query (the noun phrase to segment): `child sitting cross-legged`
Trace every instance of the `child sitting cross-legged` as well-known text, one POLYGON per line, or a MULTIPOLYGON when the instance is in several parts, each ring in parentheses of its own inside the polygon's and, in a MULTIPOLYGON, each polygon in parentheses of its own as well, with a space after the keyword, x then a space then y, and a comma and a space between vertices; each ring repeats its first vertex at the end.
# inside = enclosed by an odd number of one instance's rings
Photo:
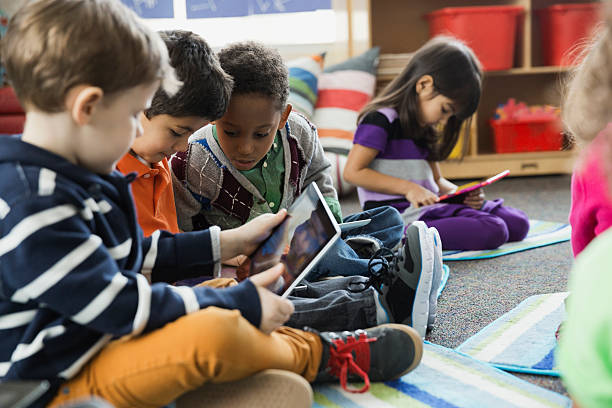
POLYGON ((367 382, 397 378, 417 366, 423 347, 413 328, 396 323, 355 332, 323 333, 281 327, 293 310, 292 304, 264 288, 281 276, 281 264, 229 288, 173 287, 157 279, 171 271, 179 275, 194 266, 210 272, 219 262, 242 253, 249 255, 287 214, 264 215, 238 228, 221 231, 217 228, 174 235, 165 231, 146 239, 137 225, 128 179, 113 169, 140 133, 138 118, 161 84, 170 96, 180 86, 169 64, 166 46, 157 34, 147 29, 134 13, 117 0, 41 0, 28 2, 12 19, 2 45, 2 54, 8 77, 27 113, 24 135, 0 141, 0 253, 0 381, 46 379, 52 386, 33 406, 61 406, 87 396, 99 396, 117 407, 165 406, 184 393, 202 385, 237 380, 269 368, 286 369, 302 375, 309 381, 329 381, 348 368, 351 379, 357 371, 367 382), (140 272, 149 268, 152 284, 140 272))
MULTIPOLYGON (((239 226, 261 214, 274 213, 291 205, 304 187, 313 181, 317 184, 337 220, 342 221, 340 206, 332 183, 329 163, 325 158, 316 130, 305 118, 292 112, 287 100, 289 90, 288 71, 278 52, 255 42, 231 44, 219 52, 221 67, 235 80, 228 111, 218 120, 196 132, 190 140, 188 151, 173 156, 171 166, 176 178, 174 184, 179 226, 187 231, 218 225, 223 229, 239 226)), ((427 325, 432 326, 435 315, 436 296, 442 273, 441 254, 434 255, 433 236, 423 223, 409 226, 405 242, 395 254, 385 249, 396 247, 401 239, 404 227, 397 211, 389 206, 349 216, 344 221, 371 219, 369 225, 346 232, 324 256, 308 277, 307 289, 298 293, 301 299, 290 298, 295 302, 304 302, 306 298, 318 299, 320 306, 308 314, 295 313, 287 323, 291 326, 327 324, 337 324, 336 319, 345 319, 362 324, 387 321, 409 323, 424 337, 427 325), (379 250, 392 257, 391 262, 382 269, 370 267, 370 257, 379 250), (352 277, 328 282, 314 282, 319 278, 338 275, 352 275, 352 277), (372 285, 378 292, 371 290, 364 294, 352 292, 350 288, 362 288, 372 285), (342 296, 322 296, 332 289, 344 291, 342 296), (365 305, 376 306, 377 313, 363 314, 365 305), (343 313, 335 313, 344 302, 347 308, 343 313)))
POLYGON ((456 190, 457 186, 442 176, 439 163, 447 158, 457 143, 462 125, 469 122, 479 103, 482 77, 480 64, 470 48, 458 40, 442 36, 432 39, 415 52, 402 72, 393 80, 370 102, 360 112, 353 146, 348 156, 343 175, 346 181, 356 185, 362 206, 367 209, 389 204, 400 210, 407 225, 414 220, 421 220, 438 231, 444 249, 475 250, 496 248, 509 241, 520 241, 526 236, 529 226, 527 216, 520 210, 503 205, 503 199, 485 200, 483 189, 471 191, 461 204, 439 203, 439 196, 456 190))

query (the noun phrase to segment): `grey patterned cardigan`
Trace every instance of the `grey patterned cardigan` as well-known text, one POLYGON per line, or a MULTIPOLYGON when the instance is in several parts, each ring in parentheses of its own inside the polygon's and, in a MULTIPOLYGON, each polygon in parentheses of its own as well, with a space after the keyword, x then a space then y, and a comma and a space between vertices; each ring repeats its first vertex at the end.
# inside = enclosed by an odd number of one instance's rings
MULTIPOLYGON (((272 212, 263 196, 250 181, 232 166, 213 136, 212 126, 208 125, 196 132, 190 139, 188 150, 173 157, 171 161, 175 199, 179 226, 184 231, 200 230, 218 224, 222 229, 233 228, 240 226, 258 215, 272 212)), ((286 125, 281 131, 284 154, 285 171, 280 208, 288 208, 306 185, 316 182, 323 196, 337 200, 337 194, 333 186, 330 171, 331 165, 325 156, 315 127, 300 114, 291 113, 286 125)))

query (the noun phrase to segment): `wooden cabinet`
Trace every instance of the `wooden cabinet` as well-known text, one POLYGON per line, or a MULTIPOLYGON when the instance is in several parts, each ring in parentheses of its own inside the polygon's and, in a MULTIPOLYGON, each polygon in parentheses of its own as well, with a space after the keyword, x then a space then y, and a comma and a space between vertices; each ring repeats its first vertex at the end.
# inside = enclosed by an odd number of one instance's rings
POLYGON ((423 16, 432 11, 447 7, 510 5, 522 6, 524 10, 518 25, 513 69, 501 71, 486 71, 484 77, 482 98, 470 134, 470 147, 462 161, 448 161, 442 164, 443 174, 450 178, 470 178, 488 176, 508 168, 514 176, 563 173, 571 173, 575 152, 571 150, 560 151, 495 154, 493 146, 493 135, 488 122, 498 105, 512 98, 530 105, 545 104, 560 106, 563 82, 569 70, 563 67, 542 66, 541 50, 538 19, 534 11, 558 3, 576 3, 576 0, 491 0, 487 1, 461 0, 353 0, 351 13, 367 12, 369 16, 369 40, 366 46, 381 46, 381 55, 378 75, 378 88, 384 86, 405 66, 410 54, 429 39, 429 25, 423 16))

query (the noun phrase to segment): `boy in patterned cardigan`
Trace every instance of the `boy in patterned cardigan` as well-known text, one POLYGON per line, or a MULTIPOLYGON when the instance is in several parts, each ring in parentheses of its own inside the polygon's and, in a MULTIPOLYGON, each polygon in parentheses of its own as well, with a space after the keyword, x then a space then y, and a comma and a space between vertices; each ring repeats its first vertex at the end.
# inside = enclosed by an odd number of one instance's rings
MULTIPOLYGON (((224 70, 234 78, 234 86, 228 109, 222 118, 196 132, 191 138, 188 150, 173 157, 171 164, 174 175, 175 198, 180 228, 187 231, 204 229, 216 224, 223 229, 237 227, 261 214, 276 212, 291 205, 305 186, 312 182, 317 184, 337 220, 342 221, 341 210, 330 174, 330 165, 325 157, 314 126, 300 115, 291 112, 291 105, 286 103, 289 89, 287 68, 278 53, 254 42, 232 44, 220 52, 219 59, 224 70)), ((433 246, 426 231, 417 227, 409 228, 412 237, 391 261, 387 272, 369 269, 370 256, 382 248, 395 248, 402 238, 403 223, 394 208, 384 207, 349 216, 344 221, 371 219, 369 225, 346 232, 327 253, 307 278, 311 282, 327 276, 353 275, 336 283, 337 290, 373 285, 379 293, 371 291, 378 308, 378 320, 402 321, 413 325, 424 337, 429 310, 429 295, 432 288, 433 246)), ((320 297, 322 282, 307 285, 302 297, 320 297)), ((321 318, 333 324, 329 307, 321 307, 321 318)), ((348 310, 348 314, 359 314, 360 308, 348 310)), ((295 314, 288 324, 295 324, 295 314)))

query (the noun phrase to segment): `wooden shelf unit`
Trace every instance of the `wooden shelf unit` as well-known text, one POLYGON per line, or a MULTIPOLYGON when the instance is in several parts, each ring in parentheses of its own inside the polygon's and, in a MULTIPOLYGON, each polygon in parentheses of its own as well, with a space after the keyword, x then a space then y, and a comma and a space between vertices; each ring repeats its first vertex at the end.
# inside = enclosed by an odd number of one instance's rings
POLYGON ((566 67, 542 66, 538 19, 533 11, 560 3, 589 2, 584 0, 418 0, 407 1, 387 0, 369 0, 364 6, 369 14, 369 46, 381 46, 381 54, 377 77, 377 88, 381 88, 398 74, 410 58, 411 54, 429 39, 429 27, 424 15, 440 8, 503 5, 515 5, 523 7, 524 11, 518 24, 513 68, 501 71, 485 71, 482 97, 470 135, 470 149, 461 161, 452 160, 442 163, 443 174, 449 178, 466 178, 485 177, 507 168, 511 170, 512 176, 568 173, 572 171, 575 151, 530 152, 506 154, 496 154, 492 143, 493 137, 488 120, 493 116, 498 105, 512 98, 530 105, 544 104, 560 106, 563 83, 570 69, 566 67))

